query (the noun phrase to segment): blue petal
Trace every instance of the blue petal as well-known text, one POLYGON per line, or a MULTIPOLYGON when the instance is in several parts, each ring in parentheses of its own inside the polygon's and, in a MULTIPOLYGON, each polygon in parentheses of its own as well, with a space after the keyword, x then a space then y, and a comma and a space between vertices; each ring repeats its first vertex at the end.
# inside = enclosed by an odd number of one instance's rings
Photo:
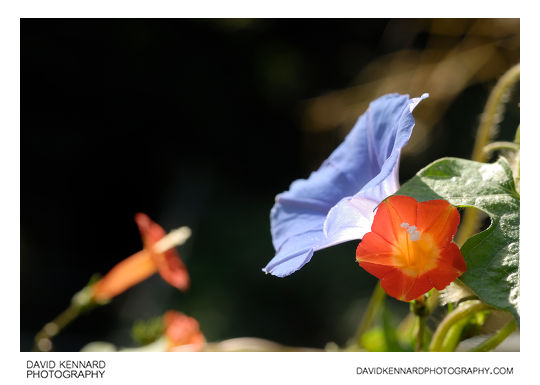
POLYGON ((358 237, 362 237, 368 222, 370 228, 374 208, 382 199, 396 191, 399 185, 397 179, 400 151, 410 138, 414 122, 411 112, 420 101, 429 95, 425 94, 420 98, 410 99, 408 95, 390 94, 379 98, 371 103, 369 108, 360 118, 345 139, 316 172, 311 173, 308 179, 297 180, 292 183, 289 190, 278 195, 270 216, 272 237, 276 255, 262 271, 282 277, 290 274, 304 266, 311 258, 315 251, 358 237))
MULTIPOLYGON (((378 184, 362 188, 360 192, 351 197, 344 198, 330 210, 324 223, 323 230, 328 242, 333 244, 337 244, 356 239, 361 239, 366 233, 370 231, 376 208, 381 201, 399 189, 399 162, 396 162, 393 168, 389 175, 378 184)), ((387 163, 393 162, 390 157, 387 163)))

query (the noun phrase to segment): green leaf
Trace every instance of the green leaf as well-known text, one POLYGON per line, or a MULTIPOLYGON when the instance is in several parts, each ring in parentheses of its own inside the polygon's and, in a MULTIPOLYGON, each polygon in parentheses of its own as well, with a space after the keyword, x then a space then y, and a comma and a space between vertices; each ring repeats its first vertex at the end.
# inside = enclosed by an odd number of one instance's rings
POLYGON ((396 194, 410 196, 420 201, 443 199, 458 207, 474 207, 483 211, 491 217, 490 227, 467 240, 461 249, 467 265, 467 270, 460 279, 467 285, 486 303, 511 312, 519 323, 519 251, 520 197, 515 189, 513 177, 509 164, 504 158, 500 158, 497 162, 490 164, 455 158, 444 158, 434 162, 423 169, 414 177, 400 188, 396 194))

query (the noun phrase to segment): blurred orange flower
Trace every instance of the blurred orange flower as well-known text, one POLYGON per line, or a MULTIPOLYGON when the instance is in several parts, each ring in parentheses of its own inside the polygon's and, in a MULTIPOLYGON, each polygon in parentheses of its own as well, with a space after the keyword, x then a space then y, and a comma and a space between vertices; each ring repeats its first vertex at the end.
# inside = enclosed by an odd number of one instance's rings
POLYGON ((387 294, 403 301, 411 301, 426 293, 434 287, 440 291, 466 271, 465 262, 459 248, 452 240, 460 220, 460 216, 456 208, 444 200, 435 200, 418 203, 414 198, 403 196, 391 196, 379 205, 370 232, 365 235, 356 252, 356 258, 360 266, 381 280, 381 285, 387 294))
POLYGON ((163 228, 149 218, 146 214, 138 213, 135 217, 143 242, 143 249, 122 261, 115 266, 91 288, 94 301, 107 301, 154 274, 158 272, 166 282, 183 291, 189 288, 189 278, 187 270, 174 247, 184 242, 189 236, 189 229, 184 227, 172 232, 167 235, 163 228))
POLYGON ((171 310, 165 313, 163 321, 165 329, 165 334, 168 340, 168 344, 167 351, 188 351, 193 352, 202 350, 205 343, 205 338, 199 328, 199 323, 194 318, 187 316, 182 313, 171 310))

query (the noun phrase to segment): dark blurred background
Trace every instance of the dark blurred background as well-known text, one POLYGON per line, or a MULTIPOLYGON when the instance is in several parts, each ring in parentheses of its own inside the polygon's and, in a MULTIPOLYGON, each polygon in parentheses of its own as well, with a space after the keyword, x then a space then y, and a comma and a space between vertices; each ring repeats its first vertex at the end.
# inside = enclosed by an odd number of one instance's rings
MULTIPOLYGON (((519 61, 519 19, 449 19, 247 20, 52 20, 22 19, 21 30, 21 350, 31 350, 34 334, 68 305, 72 295, 86 284, 93 272, 106 273, 113 265, 142 248, 133 215, 142 210, 168 230, 188 224, 194 235, 179 250, 190 271, 192 290, 181 294, 156 275, 114 299, 111 304, 80 317, 54 340, 56 350, 75 351, 91 341, 104 340, 123 346, 134 345, 129 334, 135 320, 156 317, 173 308, 196 318, 208 341, 247 336, 266 338, 288 345, 323 347, 331 340, 342 346, 354 333, 376 280, 355 264, 355 241, 316 253, 309 265, 283 280, 260 271, 274 254, 269 228, 269 212, 276 194, 287 189, 292 180, 309 176, 343 138, 372 99, 392 91, 418 96, 427 91, 432 95, 415 110, 417 125, 400 163, 402 183, 428 163, 443 156, 469 157, 481 111, 497 78, 519 61)), ((520 119, 516 95, 501 125, 498 139, 510 139, 520 119)), ((390 300, 397 317, 406 313, 409 305, 390 300)))

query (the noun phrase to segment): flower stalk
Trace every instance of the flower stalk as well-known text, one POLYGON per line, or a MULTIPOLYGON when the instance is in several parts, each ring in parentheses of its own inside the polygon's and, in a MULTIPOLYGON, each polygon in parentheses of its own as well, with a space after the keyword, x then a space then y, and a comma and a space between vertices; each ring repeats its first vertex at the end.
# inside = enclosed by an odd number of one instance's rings
POLYGON ((34 339, 34 344, 33 351, 47 352, 52 350, 53 346, 52 342, 52 338, 77 318, 79 315, 92 309, 98 305, 104 304, 107 302, 95 302, 91 294, 92 287, 96 278, 93 277, 88 285, 78 292, 73 296, 69 307, 59 314, 56 318, 44 325, 42 329, 37 333, 34 339))
MULTIPOLYGON (((469 318, 469 316, 477 312, 490 309, 492 307, 478 300, 470 300, 462 303, 452 312, 447 315, 437 328, 434 334, 429 347, 429 351, 444 351, 443 349, 448 347, 450 343, 446 338, 452 338, 452 332, 457 332, 458 327, 452 331, 452 327, 460 322, 469 318)), ((458 331, 461 332, 461 327, 458 331)))
POLYGON ((501 329, 492 336, 471 350, 477 352, 484 352, 491 351, 497 347, 501 343, 513 332, 517 329, 517 322, 513 319, 508 323, 501 329))
POLYGON ((484 147, 484 153, 486 154, 490 154, 495 151, 504 150, 518 151, 520 148, 519 144, 511 142, 501 141, 496 141, 498 142, 494 142, 490 143, 484 147))
POLYGON ((486 145, 490 142, 496 132, 497 124, 499 123, 504 112, 505 103, 513 86, 520 80, 520 64, 518 63, 507 71, 499 80, 490 94, 482 115, 480 124, 476 138, 472 156, 472 160, 482 162, 486 161, 486 155, 483 150, 486 145))
POLYGON ((444 352, 450 352, 455 350, 460 340, 463 330, 470 320, 472 315, 471 315, 458 321, 450 327, 444 339, 443 344, 440 350, 444 352))
POLYGON ((376 316, 380 309, 386 297, 386 293, 382 288, 379 281, 378 281, 372 294, 368 304, 367 308, 357 329, 355 340, 359 347, 362 345, 362 337, 372 325, 376 316))
MULTIPOLYGON (((482 115, 475 142, 471 159, 474 161, 486 162, 488 153, 484 150, 495 134, 497 126, 504 112, 504 107, 511 89, 520 80, 520 64, 518 63, 507 71, 499 80, 490 94, 482 115)), ((478 227, 480 212, 470 209, 466 209, 460 230, 457 235, 456 242, 459 246, 463 245, 467 239, 473 235, 478 227)))
POLYGON ((425 325, 426 318, 429 314, 429 310, 425 300, 425 295, 419 298, 410 302, 410 306, 411 312, 415 315, 417 324, 415 343, 415 351, 419 352, 423 350, 424 343, 425 325))

